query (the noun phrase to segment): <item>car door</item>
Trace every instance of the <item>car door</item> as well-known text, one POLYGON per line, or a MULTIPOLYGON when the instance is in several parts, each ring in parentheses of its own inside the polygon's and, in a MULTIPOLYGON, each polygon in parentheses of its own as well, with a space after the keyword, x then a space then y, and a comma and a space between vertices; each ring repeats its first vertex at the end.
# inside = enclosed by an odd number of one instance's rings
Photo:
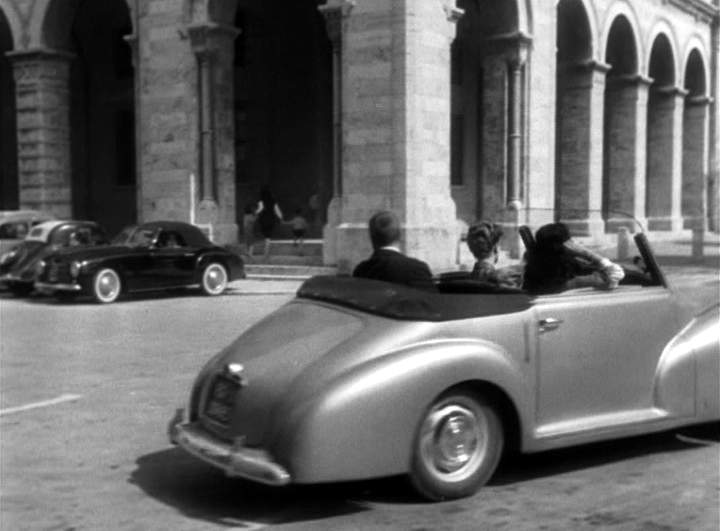
POLYGON ((586 288, 559 294, 536 297, 534 305, 534 323, 537 346, 537 423, 540 434, 550 435, 622 422, 627 419, 651 414, 653 406, 653 382, 660 355, 678 327, 672 294, 664 287, 623 286, 613 291, 603 291, 586 288))
POLYGON ((151 252, 151 258, 152 268, 151 275, 154 279, 157 287, 182 286, 192 283, 194 274, 194 265, 195 249, 187 245, 184 239, 178 232, 170 230, 163 230, 159 235, 155 246, 151 252))

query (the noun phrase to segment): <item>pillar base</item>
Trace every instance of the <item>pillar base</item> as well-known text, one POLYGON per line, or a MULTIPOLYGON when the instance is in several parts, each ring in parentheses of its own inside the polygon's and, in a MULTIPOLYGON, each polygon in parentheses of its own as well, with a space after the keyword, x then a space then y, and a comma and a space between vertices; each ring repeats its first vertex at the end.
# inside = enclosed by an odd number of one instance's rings
POLYGON ((603 235, 605 231, 605 222, 599 215, 587 218, 575 219, 561 219, 560 221, 566 225, 573 236, 578 237, 589 237, 603 235))
POLYGON ((615 217, 613 218, 608 218, 605 222, 605 232, 613 234, 617 233, 620 228, 627 228, 630 233, 635 233, 640 232, 643 228, 647 227, 647 219, 643 218, 615 217))
POLYGON ((708 222, 706 217, 700 216, 687 216, 683 218, 683 228, 693 230, 691 229, 696 229, 708 230, 708 222))
POLYGON ((683 219, 680 217, 648 217, 648 230, 653 231, 662 231, 677 232, 683 229, 683 219))

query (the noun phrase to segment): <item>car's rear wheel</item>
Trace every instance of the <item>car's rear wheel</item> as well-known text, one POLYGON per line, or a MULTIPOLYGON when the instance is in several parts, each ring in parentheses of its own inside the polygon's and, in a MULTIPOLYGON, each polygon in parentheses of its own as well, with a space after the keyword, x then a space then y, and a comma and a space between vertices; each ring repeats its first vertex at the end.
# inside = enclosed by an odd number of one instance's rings
POLYGON ((418 492, 426 498, 435 501, 458 498, 471 495, 489 480, 496 468, 502 453, 504 442, 503 426, 497 410, 487 399, 464 388, 458 388, 444 393, 427 409, 418 429, 415 439, 410 474, 411 481, 418 492))
POLYGON ((92 285, 94 299, 100 303, 111 303, 117 300, 120 295, 122 288, 122 283, 119 275, 114 269, 108 268, 100 270, 94 275, 92 285))
POLYGON ((206 266, 203 270, 201 281, 201 288, 204 294, 214 296, 222 294, 228 286, 228 275, 227 271, 223 265, 216 262, 212 262, 206 266))

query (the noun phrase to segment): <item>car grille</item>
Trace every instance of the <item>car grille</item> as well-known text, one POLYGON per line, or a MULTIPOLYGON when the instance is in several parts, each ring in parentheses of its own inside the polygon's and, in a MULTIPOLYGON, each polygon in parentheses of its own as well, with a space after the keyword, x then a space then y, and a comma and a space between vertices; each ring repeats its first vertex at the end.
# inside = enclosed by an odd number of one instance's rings
POLYGON ((70 264, 60 261, 52 261, 47 265, 46 279, 50 282, 61 282, 68 283, 72 281, 70 273, 70 264))
POLYGON ((218 375, 213 381, 209 393, 205 402, 204 415, 213 421, 228 427, 231 421, 231 417, 237 395, 240 389, 239 383, 222 375, 218 375))

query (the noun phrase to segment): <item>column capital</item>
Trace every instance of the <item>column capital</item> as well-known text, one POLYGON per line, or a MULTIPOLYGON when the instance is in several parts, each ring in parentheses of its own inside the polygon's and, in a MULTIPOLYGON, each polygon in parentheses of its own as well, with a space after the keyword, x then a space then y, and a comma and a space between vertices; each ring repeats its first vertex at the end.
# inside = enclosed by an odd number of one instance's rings
POLYGON ((123 36, 123 40, 127 43, 131 50, 131 55, 133 67, 137 69, 138 68, 139 40, 137 33, 134 33, 123 36))
POLYGON ((342 32, 342 24, 345 18, 348 17, 355 4, 355 0, 330 0, 325 4, 316 7, 325 18, 328 36, 333 46, 338 46, 341 40, 342 32))
POLYGON ((593 59, 590 59, 578 62, 577 62, 569 66, 579 69, 600 73, 606 73, 610 71, 612 65, 593 59))
POLYGON ((702 95, 700 96, 686 96, 686 106, 708 106, 714 102, 714 99, 711 97, 702 95))
POLYGON ((28 61, 37 61, 48 60, 65 61, 69 62, 75 58, 75 54, 64 50, 49 48, 35 48, 23 50, 11 51, 5 53, 6 57, 13 62, 28 61))
POLYGON ((628 75, 608 76, 607 83, 610 88, 617 88, 633 86, 648 88, 653 84, 654 80, 653 78, 647 77, 640 74, 626 74, 628 75))
POLYGON ((689 91, 681 87, 672 85, 658 86, 652 85, 651 90, 655 93, 664 96, 674 96, 683 98, 689 94, 689 91))
POLYGON ((465 9, 459 8, 455 5, 455 0, 449 0, 443 4, 443 8, 445 12, 447 20, 452 23, 457 23, 462 17, 465 13, 465 9))
POLYGON ((501 34, 490 37, 486 41, 489 47, 490 54, 497 55, 504 55, 512 65, 520 66, 526 62, 530 50, 532 46, 533 39, 532 35, 519 31, 516 32, 501 34))
POLYGON ((241 30, 235 27, 214 23, 199 23, 186 26, 187 33, 190 39, 192 51, 200 57, 212 55, 218 51, 223 47, 223 40, 233 40, 240 34, 241 30))

